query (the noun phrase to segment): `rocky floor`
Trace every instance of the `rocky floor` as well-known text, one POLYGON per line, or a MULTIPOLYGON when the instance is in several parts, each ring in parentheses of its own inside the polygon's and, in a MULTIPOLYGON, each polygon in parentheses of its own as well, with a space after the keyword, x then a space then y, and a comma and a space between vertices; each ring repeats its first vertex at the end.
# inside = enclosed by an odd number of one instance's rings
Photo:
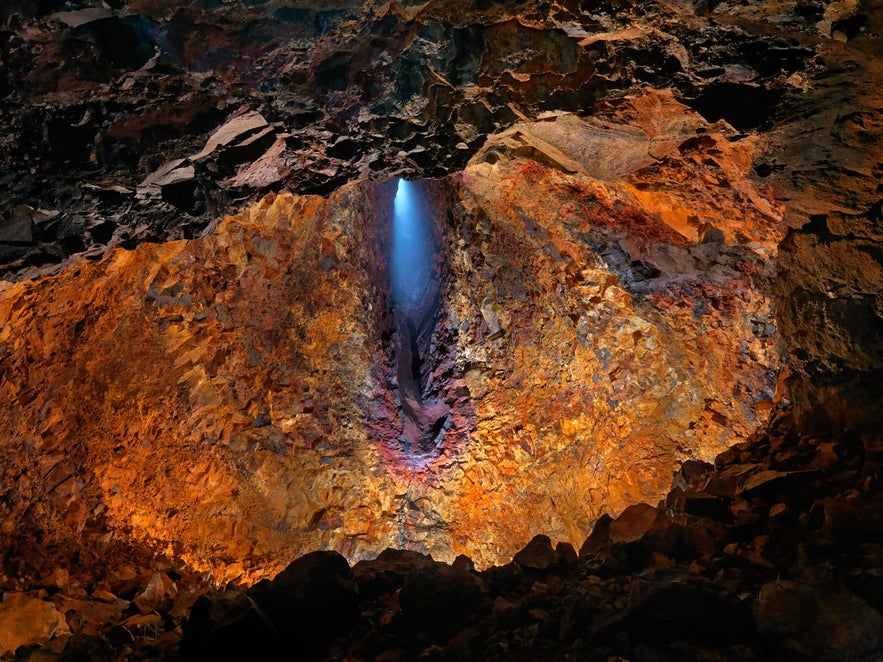
POLYGON ((118 565, 108 560, 97 568, 6 567, 3 580, 5 598, 0 611, 0 643, 11 653, 21 641, 38 641, 17 649, 15 660, 136 659, 237 659, 295 654, 298 659, 339 660, 772 660, 879 660, 883 652, 883 438, 847 433, 827 441, 794 432, 791 413, 779 413, 768 431, 719 455, 714 464, 688 463, 675 475, 670 493, 659 505, 636 504, 614 519, 603 515, 579 551, 538 535, 507 564, 478 572, 464 555, 448 566, 419 553, 391 549, 351 567, 335 552, 313 552, 297 560, 274 578, 246 588, 232 584, 216 589, 207 576, 188 572, 174 562, 118 565))

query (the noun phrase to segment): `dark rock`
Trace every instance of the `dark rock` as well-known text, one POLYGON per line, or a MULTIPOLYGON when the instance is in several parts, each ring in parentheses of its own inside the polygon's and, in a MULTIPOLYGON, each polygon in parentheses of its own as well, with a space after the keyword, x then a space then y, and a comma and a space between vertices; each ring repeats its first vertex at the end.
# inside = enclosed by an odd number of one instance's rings
POLYGON ((173 597, 176 592, 176 588, 170 578, 165 573, 155 572, 150 577, 145 584, 142 590, 134 597, 133 602, 143 614, 147 614, 155 610, 165 599, 173 597))
POLYGON ((182 626, 181 654, 186 659, 200 660, 237 659, 254 655, 280 655, 288 644, 280 633, 253 601, 240 592, 234 597, 202 596, 194 604, 190 617, 182 626))
POLYGON ((702 490, 709 494, 721 497, 730 498, 734 498, 739 492, 748 476, 759 469, 759 465, 753 464, 734 464, 726 467, 723 471, 717 472, 709 476, 702 490))
POLYGON ((854 492, 830 497, 824 501, 824 533, 835 540, 852 543, 869 541, 883 542, 883 495, 877 494, 870 496, 854 492))
POLYGON ((386 549, 373 560, 361 561, 355 564, 352 570, 361 596, 366 599, 373 600, 382 595, 390 594, 402 587, 403 580, 408 574, 417 570, 433 567, 435 563, 430 556, 407 550, 386 549))
POLYGON ((266 127, 253 135, 233 144, 229 147, 223 150, 218 160, 228 167, 244 163, 250 163, 256 160, 268 150, 276 142, 276 131, 271 127, 266 127))
POLYGON ((335 552, 313 552, 294 561, 271 581, 263 580, 244 593, 199 598, 194 605, 190 617, 185 625, 181 648, 186 655, 201 659, 237 658, 242 655, 277 655, 295 645, 309 660, 321 656, 336 636, 353 626, 360 616, 358 590, 346 560, 335 552))
POLYGON ((701 578, 678 574, 656 577, 652 574, 637 578, 633 587, 629 607, 620 625, 627 631, 632 640, 651 643, 672 642, 684 642, 718 649, 738 643, 752 641, 755 636, 751 613, 747 606, 715 584, 701 578))
POLYGON ((838 584, 813 584, 784 580, 763 585, 754 611, 758 629, 771 649, 782 654, 796 654, 819 660, 874 660, 883 655, 883 615, 838 584))
POLYGON ((450 636, 468 623, 482 607, 482 582, 473 574, 442 564, 435 565, 418 569, 406 576, 399 594, 399 602, 405 622, 415 628, 425 629, 443 636, 450 636))
POLYGON ((271 620, 282 631, 291 627, 291 623, 297 623, 302 632, 321 640, 350 625, 359 617, 358 602, 358 589, 349 565, 341 555, 335 552, 313 552, 294 561, 270 582, 263 582, 248 591, 248 595, 256 601, 271 620))
POLYGON ((781 93, 755 84, 723 82, 707 86, 699 96, 686 102, 711 122, 723 119, 736 128, 744 131, 756 128, 769 121, 774 107, 781 93))
POLYGON ((579 550, 579 554, 580 558, 599 553, 608 548, 610 544, 610 526, 613 521, 612 517, 605 513, 596 522, 591 533, 579 550))
POLYGON ((699 482, 706 476, 713 466, 707 463, 695 460, 687 460, 677 471, 674 476, 672 484, 673 489, 687 490, 699 487, 699 482))
POLYGON ((248 111, 229 120, 212 134, 201 151, 189 159, 195 163, 205 160, 217 150, 222 150, 227 147, 243 141, 250 136, 265 129, 268 125, 267 121, 260 113, 253 111, 248 111))
POLYGON ((0 243, 23 244, 31 244, 34 240, 34 222, 31 213, 33 210, 26 205, 22 205, 4 214, 0 221, 0 243))
POLYGON ((560 561, 560 556, 552 547, 550 537, 541 534, 536 536, 529 542, 525 548, 514 555, 513 560, 517 565, 522 567, 537 570, 544 570, 560 561))
POLYGON ((768 500, 778 501, 790 494, 794 494, 799 490, 808 487, 817 473, 813 471, 799 471, 783 472, 772 470, 757 472, 749 477, 742 486, 741 494, 751 497, 761 497, 768 500))
POLYGON ((567 564, 576 564, 579 557, 577 552, 570 542, 563 541, 559 541, 555 547, 555 551, 563 562, 567 564))
POLYGON ((470 572, 475 570, 475 565, 471 558, 465 555, 461 554, 453 560, 452 566, 456 569, 465 571, 470 572))
POLYGON ((678 490, 673 490, 667 498, 666 505, 674 511, 698 517, 705 517, 725 521, 732 519, 728 501, 714 495, 701 492, 685 492, 678 490))
POLYGON ((609 535, 611 543, 626 543, 638 540, 647 532, 656 520, 659 514, 657 508, 645 503, 638 503, 628 507, 610 524, 609 535))

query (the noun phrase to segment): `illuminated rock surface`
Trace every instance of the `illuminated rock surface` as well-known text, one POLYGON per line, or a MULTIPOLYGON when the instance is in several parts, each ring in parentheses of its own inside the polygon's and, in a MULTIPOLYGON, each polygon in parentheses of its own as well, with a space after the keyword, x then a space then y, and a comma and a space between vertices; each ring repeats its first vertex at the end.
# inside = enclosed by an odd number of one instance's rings
MULTIPOLYGON (((758 234, 763 241, 696 243, 643 206, 627 171, 609 183, 582 172, 569 174, 510 156, 504 141, 479 154, 461 176, 433 184, 410 184, 434 212, 441 243, 441 310, 422 358, 427 373, 422 390, 452 414, 437 451, 407 444, 396 402, 410 396, 392 367, 404 350, 386 337, 402 335, 402 322, 391 323, 385 254, 394 185, 350 184, 326 199, 279 195, 225 221, 206 239, 145 245, 34 283, 9 284, 0 295, 10 405, 0 415, 12 439, 38 435, 10 464, 17 494, 30 493, 6 519, 10 534, 37 502, 58 542, 98 525, 127 529, 137 539, 155 541, 197 566, 224 574, 272 572, 303 552, 328 546, 357 561, 398 545, 449 561, 462 552, 482 566, 506 560, 538 531, 578 546, 598 515, 663 496, 680 461, 707 460, 756 429, 771 409, 779 360, 771 311, 772 237, 763 233, 774 208, 755 191, 758 204, 735 205, 733 193, 746 182, 707 190, 705 202, 731 212, 716 223, 729 233, 758 234)), ((671 208, 694 190, 677 187, 682 161, 670 157, 661 173, 642 173, 670 186, 654 200, 671 208)), ((627 105, 675 118, 679 126, 706 124, 665 95, 627 105)), ((570 119, 568 132, 576 138, 593 130, 570 119)))
POLYGON ((762 3, 699 9, 683 3, 599 6, 579 2, 499 4, 249 3, 114 2, 102 7, 48 1, 3 3, 0 264, 0 536, 4 551, 0 642, 45 644, 46 655, 158 657, 180 650, 210 657, 245 639, 267 655, 294 645, 275 634, 296 620, 307 657, 511 659, 674 655, 676 659, 859 658, 879 654, 881 305, 881 14, 869 3, 762 3), (419 296, 397 301, 390 283, 398 177, 428 212, 432 256, 409 266, 419 296), (217 580, 251 584, 289 567, 276 581, 199 597, 217 580), (8 614, 31 609, 29 630, 8 614), (811 634, 831 627, 830 642, 811 634))

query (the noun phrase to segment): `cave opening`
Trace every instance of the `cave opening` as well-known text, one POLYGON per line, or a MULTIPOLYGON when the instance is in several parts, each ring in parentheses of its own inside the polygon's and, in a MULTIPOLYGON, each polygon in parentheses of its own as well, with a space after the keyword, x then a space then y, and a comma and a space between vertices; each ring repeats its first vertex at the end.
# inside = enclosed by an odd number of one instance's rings
POLYGON ((432 376, 437 360, 433 349, 432 338, 442 305, 442 289, 440 283, 440 251, 432 221, 432 213, 420 182, 401 179, 397 184, 393 207, 388 274, 396 341, 395 348, 397 399, 402 419, 401 445, 404 452, 412 456, 424 456, 437 452, 451 419, 451 409, 434 391, 432 376))

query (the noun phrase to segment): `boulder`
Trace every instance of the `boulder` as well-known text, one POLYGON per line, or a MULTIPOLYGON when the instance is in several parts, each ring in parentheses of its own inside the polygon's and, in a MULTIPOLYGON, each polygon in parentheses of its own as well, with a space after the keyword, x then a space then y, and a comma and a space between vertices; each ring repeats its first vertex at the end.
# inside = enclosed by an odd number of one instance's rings
POLYGON ((626 543, 635 541, 640 539, 654 523, 659 513, 658 509, 646 503, 639 503, 627 507, 620 516, 610 523, 609 532, 611 543, 626 543))
POLYGON ((541 534, 536 536, 520 551, 512 558, 515 563, 523 568, 527 568, 537 570, 544 570, 560 561, 561 557, 553 548, 549 537, 541 534))
POLYGON ((613 518, 609 515, 605 513, 596 522, 591 533, 579 550, 579 554, 580 558, 599 553, 609 547, 610 541, 610 528, 613 518))
POLYGON ((382 595, 390 594, 402 587, 403 580, 407 574, 416 570, 433 566, 434 562, 430 556, 407 550, 386 549, 373 560, 361 561, 353 567, 354 576, 359 588, 359 593, 363 598, 372 600, 382 595))
POLYGON ((718 585, 703 578, 675 572, 670 574, 650 573, 634 580, 629 606, 618 627, 627 632, 631 640, 651 643, 678 642, 721 648, 743 641, 750 641, 755 634, 750 609, 735 596, 730 594, 718 585))
POLYGON ((770 647, 781 655, 787 654, 805 656, 818 660, 833 661, 852 660, 878 660, 883 656, 883 615, 841 585, 828 583, 809 583, 786 580, 767 583, 761 588, 754 612, 758 629, 770 647))
POLYGON ((437 634, 450 636, 471 621, 473 615, 480 609, 483 585, 479 578, 468 572, 443 564, 435 564, 428 567, 418 569, 408 574, 403 583, 399 596, 399 602, 404 622, 411 627, 429 631, 437 634))
POLYGON ((20 646, 47 639, 53 635, 68 634, 69 632, 64 616, 53 604, 21 593, 6 593, 0 607, 0 656, 13 652, 20 646))

